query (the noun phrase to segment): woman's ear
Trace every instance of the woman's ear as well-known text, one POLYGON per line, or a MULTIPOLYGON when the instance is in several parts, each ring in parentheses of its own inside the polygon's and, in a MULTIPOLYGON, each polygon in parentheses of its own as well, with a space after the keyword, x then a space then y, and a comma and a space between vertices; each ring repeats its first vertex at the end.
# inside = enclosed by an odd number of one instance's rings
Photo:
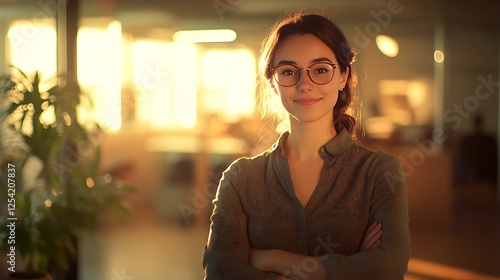
POLYGON ((339 84, 339 88, 343 88, 342 89, 346 87, 347 82, 350 71, 350 68, 348 67, 347 66, 344 72, 341 72, 339 84))

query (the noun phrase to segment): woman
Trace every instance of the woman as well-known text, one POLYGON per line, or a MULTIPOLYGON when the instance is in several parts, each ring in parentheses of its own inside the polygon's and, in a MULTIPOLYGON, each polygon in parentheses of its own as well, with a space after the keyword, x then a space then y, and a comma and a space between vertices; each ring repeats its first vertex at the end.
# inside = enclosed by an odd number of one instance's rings
POLYGON ((350 65, 354 58, 354 53, 348 45, 344 36, 336 25, 321 15, 298 14, 280 21, 270 32, 263 47, 261 71, 286 110, 289 127, 269 150, 255 157, 238 159, 226 170, 220 182, 214 205, 211 227, 203 259, 206 279, 385 279, 403 279, 409 258, 410 250, 406 185, 400 165, 390 156, 381 152, 372 152, 355 141, 355 119, 348 114, 354 90, 350 65))

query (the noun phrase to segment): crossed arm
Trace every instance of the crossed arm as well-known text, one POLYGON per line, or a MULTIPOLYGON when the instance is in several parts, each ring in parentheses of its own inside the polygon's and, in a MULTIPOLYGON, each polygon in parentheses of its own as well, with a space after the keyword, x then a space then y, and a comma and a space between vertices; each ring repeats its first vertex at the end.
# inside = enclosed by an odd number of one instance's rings
POLYGON ((292 268, 305 263, 308 270, 307 279, 328 279, 332 277, 336 279, 397 279, 402 280, 407 267, 407 263, 410 254, 408 221, 407 194, 403 176, 398 171, 394 165, 385 172, 379 174, 373 183, 376 187, 370 205, 370 220, 381 222, 372 224, 366 231, 357 253, 349 255, 331 254, 316 258, 279 250, 261 250, 250 247, 247 234, 248 217, 244 213, 240 198, 229 175, 222 183, 219 188, 212 218, 212 224, 207 244, 204 252, 203 265, 205 269, 206 279, 237 279, 241 280, 270 279, 305 279, 304 275, 292 268))
MULTIPOLYGON (((249 253, 249 257, 250 265, 256 269, 262 271, 274 272, 281 275, 277 280, 294 279, 304 279, 307 275, 307 279, 319 280, 328 279, 329 273, 319 259, 308 256, 302 255, 281 250, 263 250, 252 248, 249 253), (299 269, 301 264, 307 263, 305 262, 310 262, 311 267, 316 267, 310 272, 305 272, 299 269)), ((382 224, 378 222, 373 222, 365 233, 359 252, 364 252, 375 248, 380 244, 383 231, 382 228, 382 224)))

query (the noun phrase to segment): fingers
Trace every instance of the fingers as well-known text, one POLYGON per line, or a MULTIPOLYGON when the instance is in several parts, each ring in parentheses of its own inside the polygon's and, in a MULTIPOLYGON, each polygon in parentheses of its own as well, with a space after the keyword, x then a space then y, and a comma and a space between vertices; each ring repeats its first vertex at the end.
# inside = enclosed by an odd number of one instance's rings
POLYGON ((367 232, 370 232, 376 225, 377 227, 378 222, 376 221, 374 221, 367 230, 367 232))
POLYGON ((381 242, 381 237, 383 232, 382 229, 382 223, 375 221, 370 225, 365 234, 361 245, 360 252, 368 251, 369 250, 377 247, 381 242))
POLYGON ((365 239, 365 240, 369 241, 371 240, 381 232, 382 228, 382 224, 377 222, 375 222, 371 225, 376 224, 375 225, 374 227, 370 226, 370 227, 367 232, 365 239))
POLYGON ((377 227, 378 231, 377 231, 370 237, 366 243, 366 246, 368 249, 369 250, 374 248, 379 245, 381 241, 381 237, 383 233, 383 232, 381 228, 381 223, 380 225, 379 223, 380 227, 377 227))
POLYGON ((370 247, 369 250, 373 249, 377 247, 378 247, 378 246, 381 242, 381 240, 380 239, 376 240, 377 241, 373 244, 374 245, 370 247))

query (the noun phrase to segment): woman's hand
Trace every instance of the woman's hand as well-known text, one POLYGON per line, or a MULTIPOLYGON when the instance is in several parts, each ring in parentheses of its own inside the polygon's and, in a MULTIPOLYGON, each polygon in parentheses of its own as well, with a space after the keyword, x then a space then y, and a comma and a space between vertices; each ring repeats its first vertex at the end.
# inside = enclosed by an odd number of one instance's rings
POLYGON ((370 226, 364 236, 359 252, 363 252, 368 251, 377 247, 381 242, 381 237, 383 232, 382 229, 382 223, 375 221, 370 226))

